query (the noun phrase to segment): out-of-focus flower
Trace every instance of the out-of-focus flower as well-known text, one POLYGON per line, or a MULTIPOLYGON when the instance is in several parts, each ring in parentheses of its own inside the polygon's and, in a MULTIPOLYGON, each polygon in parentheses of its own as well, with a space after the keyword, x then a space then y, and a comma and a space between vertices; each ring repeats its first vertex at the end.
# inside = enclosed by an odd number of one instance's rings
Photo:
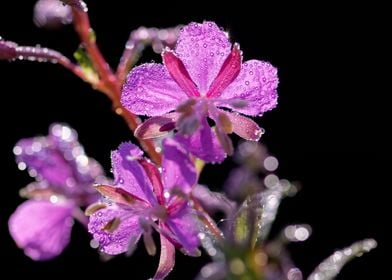
POLYGON ((123 90, 121 101, 124 107, 136 114, 151 116, 136 132, 137 136, 147 138, 157 137, 175 128, 180 132, 176 138, 194 155, 208 162, 222 162, 226 155, 232 153, 232 144, 227 135, 233 132, 248 140, 258 140, 264 131, 252 120, 237 113, 254 116, 261 115, 265 112, 274 108, 277 103, 277 94, 276 89, 278 84, 277 71, 273 66, 266 62, 252 60, 242 63, 242 54, 238 44, 231 45, 226 34, 214 22, 205 22, 201 24, 192 23, 184 27, 179 37, 175 50, 165 50, 162 54, 164 64, 148 63, 135 68, 128 77, 123 90), (207 117, 212 119, 216 124, 213 132, 207 122, 207 117), (220 108, 227 108, 238 113, 221 110, 220 108))
POLYGON ((21 204, 11 216, 9 222, 9 230, 17 245, 24 250, 25 254, 35 260, 48 260, 60 254, 69 242, 74 217, 83 223, 87 223, 79 207, 84 207, 96 201, 100 197, 91 185, 95 183, 103 183, 107 182, 100 165, 93 159, 86 156, 83 148, 77 140, 77 133, 68 126, 61 124, 54 124, 50 127, 48 136, 23 139, 18 142, 13 150, 20 170, 28 168, 29 174, 37 180, 30 184, 20 192, 23 197, 29 198, 29 200, 21 204))
POLYGON ((64 25, 72 22, 72 14, 71 7, 63 3, 59 0, 40 0, 35 4, 34 11, 34 15, 33 19, 35 24, 39 27, 52 28, 58 28, 64 25))

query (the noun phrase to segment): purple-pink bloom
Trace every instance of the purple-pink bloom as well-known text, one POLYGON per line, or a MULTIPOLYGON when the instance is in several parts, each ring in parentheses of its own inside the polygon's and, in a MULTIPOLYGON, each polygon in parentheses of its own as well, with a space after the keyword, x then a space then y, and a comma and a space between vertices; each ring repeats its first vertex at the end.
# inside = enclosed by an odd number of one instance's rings
POLYGON ((242 54, 237 43, 232 46, 226 35, 214 22, 205 22, 201 24, 192 23, 184 27, 179 37, 176 48, 172 50, 166 50, 162 53, 163 64, 150 63, 134 68, 128 77, 123 89, 121 100, 123 106, 135 114, 151 116, 149 120, 140 126, 136 133, 140 137, 150 138, 162 135, 175 128, 180 132, 176 137, 178 141, 190 148, 192 153, 204 160, 212 162, 219 162, 223 160, 226 153, 232 153, 231 141, 226 135, 233 132, 247 140, 257 141, 264 132, 254 121, 242 115, 257 116, 275 107, 277 103, 277 87, 278 83, 277 70, 269 63, 257 60, 250 60, 242 63, 242 54), (215 131, 211 131, 206 121, 207 117, 215 121, 215 131), (220 108, 230 109, 226 112, 220 108))
MULTIPOLYGON (((104 252, 111 255, 132 251, 142 236, 147 250, 151 254, 155 254, 155 246, 151 237, 152 229, 157 230, 161 235, 161 246, 166 252, 174 252, 172 248, 173 245, 189 255, 197 255, 199 243, 197 218, 193 209, 189 206, 187 197, 196 181, 196 172, 193 164, 184 148, 172 139, 164 139, 163 144, 163 159, 161 173, 157 167, 142 157, 142 151, 136 146, 130 143, 125 143, 119 146, 118 150, 112 152, 112 165, 114 176, 114 186, 101 185, 96 187, 98 191, 111 201, 106 207, 99 206, 97 211, 90 216, 89 230, 100 245, 100 249, 104 252)), ((163 279, 174 263, 174 259, 170 259, 164 262, 157 274, 162 274, 161 278, 157 276, 153 279, 163 279)))
POLYGON ((37 137, 20 140, 13 149, 20 170, 28 168, 29 174, 36 178, 36 182, 31 183, 25 188, 21 190, 21 195, 30 199, 20 205, 10 218, 9 223, 9 230, 17 245, 24 250, 25 254, 35 260, 48 260, 60 254, 69 242, 73 218, 77 218, 80 222, 86 222, 79 207, 84 207, 98 200, 99 195, 92 186, 95 183, 102 183, 107 181, 104 176, 102 167, 93 159, 86 156, 83 148, 77 140, 77 133, 68 126, 60 124, 53 124, 49 130, 49 135, 45 137, 37 137))

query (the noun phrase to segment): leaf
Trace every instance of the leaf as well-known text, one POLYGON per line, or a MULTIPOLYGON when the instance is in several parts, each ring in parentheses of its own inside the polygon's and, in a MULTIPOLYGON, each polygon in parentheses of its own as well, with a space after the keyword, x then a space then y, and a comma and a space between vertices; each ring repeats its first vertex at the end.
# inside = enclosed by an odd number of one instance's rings
POLYGON ((233 239, 238 243, 243 244, 247 246, 253 247, 255 244, 257 239, 258 229, 259 224, 262 217, 263 210, 263 206, 262 202, 259 197, 264 193, 260 193, 249 197, 244 202, 239 209, 235 216, 232 228, 233 239))
POLYGON ((362 254, 368 252, 373 249, 377 247, 377 242, 373 239, 364 239, 366 240, 359 241, 344 249, 335 251, 332 255, 323 261, 308 278, 308 280, 331 280, 335 278, 340 272, 344 265, 356 257, 362 256, 362 254))
POLYGON ((90 80, 96 83, 99 81, 99 76, 93 65, 93 64, 85 49, 83 47, 79 47, 74 53, 74 57, 78 63, 86 77, 90 80))

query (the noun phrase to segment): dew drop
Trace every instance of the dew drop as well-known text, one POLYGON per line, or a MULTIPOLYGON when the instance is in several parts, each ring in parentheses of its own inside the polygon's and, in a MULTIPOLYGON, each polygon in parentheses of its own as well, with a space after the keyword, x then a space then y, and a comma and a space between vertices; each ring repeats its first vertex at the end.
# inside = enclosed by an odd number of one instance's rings
POLYGON ((13 149, 13 150, 14 155, 18 156, 16 155, 21 155, 22 153, 22 148, 19 146, 15 146, 13 149))
POLYGON ((251 83, 249 81, 245 81, 245 84, 248 85, 251 83))
POLYGON ((207 48, 207 44, 205 42, 203 45, 204 48, 207 48))
POLYGON ((18 169, 21 170, 25 170, 27 166, 26 163, 22 162, 19 162, 18 165, 18 169))

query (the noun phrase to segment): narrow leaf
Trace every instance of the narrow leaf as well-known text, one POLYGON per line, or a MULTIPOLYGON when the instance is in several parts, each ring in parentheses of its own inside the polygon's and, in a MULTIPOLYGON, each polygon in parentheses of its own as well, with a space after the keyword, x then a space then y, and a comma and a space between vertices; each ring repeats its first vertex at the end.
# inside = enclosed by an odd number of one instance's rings
POLYGON ((368 252, 373 249, 377 247, 377 242, 373 239, 364 239, 366 240, 359 241, 344 249, 335 251, 333 254, 322 262, 309 277, 308 280, 331 280, 335 278, 340 272, 344 265, 356 257, 360 256, 364 253, 368 252))

